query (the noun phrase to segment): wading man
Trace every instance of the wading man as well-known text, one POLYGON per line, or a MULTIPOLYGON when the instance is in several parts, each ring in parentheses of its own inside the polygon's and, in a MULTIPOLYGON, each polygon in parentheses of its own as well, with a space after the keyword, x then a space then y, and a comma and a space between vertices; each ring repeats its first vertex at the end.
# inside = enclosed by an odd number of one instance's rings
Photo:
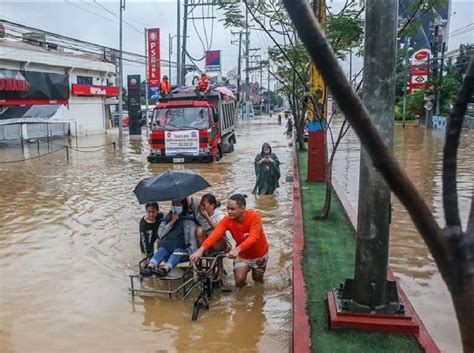
POLYGON ((246 210, 246 203, 245 196, 240 194, 234 194, 228 199, 227 208, 228 215, 223 219, 219 223, 206 240, 202 243, 200 247, 194 254, 190 256, 190 261, 197 262, 203 255, 204 251, 212 247, 229 231, 236 243, 236 247, 229 251, 228 256, 234 259, 233 265, 235 282, 238 288, 245 286, 248 272, 252 271, 252 279, 257 282, 263 283, 263 276, 266 269, 268 258, 268 245, 263 228, 260 214, 253 210, 246 210))

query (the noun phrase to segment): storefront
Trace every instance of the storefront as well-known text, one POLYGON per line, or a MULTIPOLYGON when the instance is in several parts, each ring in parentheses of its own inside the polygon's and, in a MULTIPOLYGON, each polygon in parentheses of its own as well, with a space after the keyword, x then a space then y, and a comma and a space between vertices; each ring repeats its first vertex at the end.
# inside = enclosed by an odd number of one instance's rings
MULTIPOLYGON (((97 56, 75 55, 55 50, 49 50, 24 43, 0 40, 0 112, 8 107, 15 106, 54 105, 64 105, 74 118, 75 124, 56 125, 50 129, 56 135, 67 134, 88 135, 105 133, 111 116, 111 110, 115 111, 119 89, 111 84, 115 81, 115 66, 111 63, 98 60, 97 56)), ((0 128, 0 139, 11 138, 18 138, 14 132, 18 131, 18 127, 11 128, 4 124, 0 128)), ((46 130, 29 124, 28 128, 23 130, 28 138, 28 130, 46 130)))

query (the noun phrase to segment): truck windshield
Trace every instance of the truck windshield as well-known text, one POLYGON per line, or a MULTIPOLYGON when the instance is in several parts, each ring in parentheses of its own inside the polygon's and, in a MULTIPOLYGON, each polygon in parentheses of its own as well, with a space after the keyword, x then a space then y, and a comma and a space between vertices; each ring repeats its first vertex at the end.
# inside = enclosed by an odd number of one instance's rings
POLYGON ((154 110, 153 123, 153 127, 167 129, 171 130, 187 128, 198 129, 209 129, 209 109, 206 107, 172 107, 174 108, 158 109, 154 110))

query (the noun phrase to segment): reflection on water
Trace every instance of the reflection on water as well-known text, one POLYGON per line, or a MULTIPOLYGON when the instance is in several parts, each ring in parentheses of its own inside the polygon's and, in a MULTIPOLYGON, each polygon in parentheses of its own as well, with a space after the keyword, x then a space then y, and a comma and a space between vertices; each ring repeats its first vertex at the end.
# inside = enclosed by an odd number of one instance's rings
MULTIPOLYGON (((390 245, 390 267, 400 279, 403 287, 428 330, 440 347, 443 352, 461 352, 461 343, 451 299, 445 284, 442 280, 432 257, 405 210, 398 200, 392 197, 393 209, 390 245)), ((408 125, 405 130, 397 124, 394 131, 394 154, 427 201, 440 225, 444 227, 442 203, 442 157, 444 142, 444 133, 421 128, 416 125, 408 125)), ((351 129, 342 142, 336 155, 333 174, 336 181, 344 190, 354 208, 357 209, 359 178, 360 143, 351 129)), ((458 155, 458 195, 460 212, 464 227, 466 225, 474 182, 473 166, 474 157, 471 151, 474 144, 474 130, 463 130, 458 155)), ((335 121, 335 128, 337 132, 341 121, 335 121)))
MULTIPOLYGON (((148 164, 146 158, 148 147, 145 139, 125 139, 123 150, 114 151, 113 146, 81 153, 71 151, 68 165, 64 151, 22 163, 0 165, 0 176, 3 187, 0 191, 0 319, 0 348, 13 352, 38 351, 159 351, 182 352, 207 350, 285 352, 289 350, 291 333, 291 288, 288 281, 291 277, 292 221, 292 183, 285 183, 285 176, 291 174, 291 150, 282 134, 282 127, 264 118, 238 127, 236 151, 218 163, 185 165, 196 170, 213 185, 211 190, 223 203, 234 192, 247 193, 249 208, 257 208, 262 214, 271 249, 265 284, 261 286, 252 284, 237 293, 217 294, 212 298, 209 311, 203 311, 198 322, 191 322, 192 300, 169 299, 165 296, 156 298, 137 296, 133 301, 128 292, 128 275, 136 270, 136 264, 141 257, 138 245, 138 223, 145 210, 137 203, 132 191, 140 178, 172 168, 180 169, 185 166, 148 164), (266 140, 282 162, 281 186, 276 195, 255 197, 251 193, 255 182, 253 160, 266 140)), ((116 135, 79 138, 79 146, 94 146, 106 144, 116 139, 116 135)), ((18 145, 0 148, 0 161, 24 158, 18 145)), ((37 156, 37 146, 26 144, 24 156, 37 156)), ((226 261, 228 281, 232 285, 231 262, 226 261)), ((45 153, 48 147, 42 144, 40 153, 45 153)), ((167 210, 167 202, 161 207, 167 210)))

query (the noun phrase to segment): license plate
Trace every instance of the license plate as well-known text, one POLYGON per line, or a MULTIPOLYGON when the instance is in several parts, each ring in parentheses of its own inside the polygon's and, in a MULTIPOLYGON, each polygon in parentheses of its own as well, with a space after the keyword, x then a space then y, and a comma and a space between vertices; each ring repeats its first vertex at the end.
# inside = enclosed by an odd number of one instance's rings
POLYGON ((184 163, 184 158, 173 158, 173 163, 184 163))

